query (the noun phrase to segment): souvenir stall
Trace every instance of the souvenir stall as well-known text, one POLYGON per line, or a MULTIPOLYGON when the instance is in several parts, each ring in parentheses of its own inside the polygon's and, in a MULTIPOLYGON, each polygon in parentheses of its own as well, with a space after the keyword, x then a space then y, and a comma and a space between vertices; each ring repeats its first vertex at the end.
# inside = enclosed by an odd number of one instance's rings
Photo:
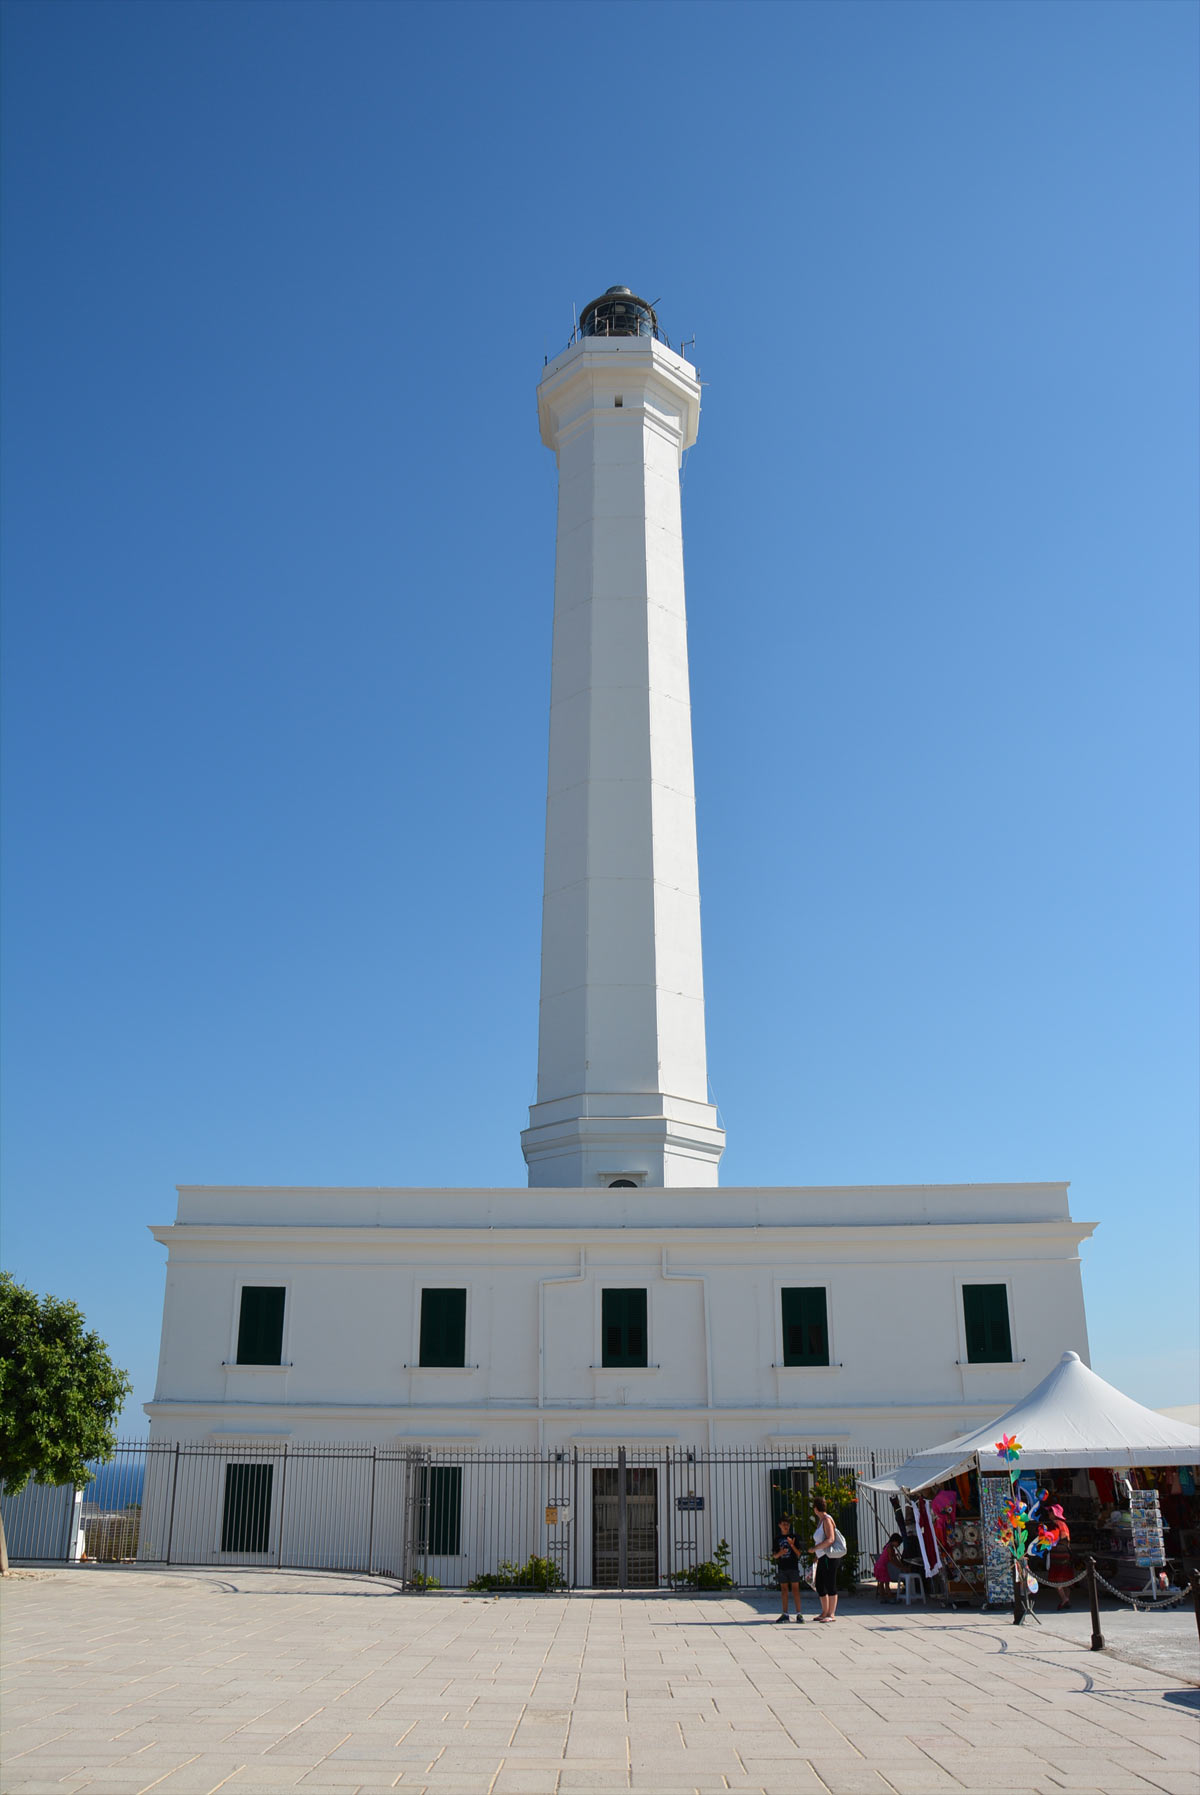
POLYGON ((1200 1431, 1141 1406, 1101 1379, 1072 1351, 1018 1404, 985 1426, 916 1455, 886 1476, 860 1481, 859 1487, 888 1499, 918 1550, 926 1579, 943 1579, 948 1599, 1005 1602, 1011 1597, 1012 1559, 1001 1539, 1004 1512, 1015 1494, 1038 1503, 1049 1527, 1040 1572, 1065 1602, 1066 1588, 1086 1558, 1095 1557, 1100 1574, 1119 1591, 1152 1600, 1173 1575, 1178 1584, 1200 1569, 1200 1431), (1011 1473, 999 1441, 1020 1439, 1019 1470, 1011 1473))

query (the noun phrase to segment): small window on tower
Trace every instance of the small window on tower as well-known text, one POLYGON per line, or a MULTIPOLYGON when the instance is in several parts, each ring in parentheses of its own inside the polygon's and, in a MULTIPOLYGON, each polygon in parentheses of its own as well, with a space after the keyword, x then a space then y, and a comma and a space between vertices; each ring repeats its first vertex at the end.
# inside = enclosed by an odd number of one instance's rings
POLYGON ((614 399, 614 408, 623 408, 623 395, 617 395, 614 399))

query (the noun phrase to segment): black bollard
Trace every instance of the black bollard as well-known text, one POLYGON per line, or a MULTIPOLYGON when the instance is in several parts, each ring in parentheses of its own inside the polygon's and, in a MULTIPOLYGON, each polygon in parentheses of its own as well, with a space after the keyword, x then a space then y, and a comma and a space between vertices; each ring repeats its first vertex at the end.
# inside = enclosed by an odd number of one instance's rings
POLYGON ((1200 1632, 1200 1574, 1193 1574, 1191 1587, 1198 1632, 1200 1632))
POLYGON ((1095 1559, 1089 1556, 1087 1560, 1087 1579, 1092 1625, 1091 1649, 1095 1651, 1104 1650, 1105 1642, 1100 1623, 1095 1559))
POLYGON ((1021 1576, 1018 1562, 1014 1557, 1013 1564, 1013 1625, 1020 1626, 1025 1616, 1025 1611, 1021 1576))

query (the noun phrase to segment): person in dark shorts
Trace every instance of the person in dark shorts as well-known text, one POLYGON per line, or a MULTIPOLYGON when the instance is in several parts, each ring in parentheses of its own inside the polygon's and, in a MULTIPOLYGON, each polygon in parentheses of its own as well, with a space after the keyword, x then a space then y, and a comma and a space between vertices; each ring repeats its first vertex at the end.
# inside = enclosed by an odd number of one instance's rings
POLYGON ((788 1619, 788 1595, 791 1590, 795 1624, 802 1624, 800 1550, 792 1530, 790 1517, 783 1515, 777 1525, 773 1557, 777 1566, 777 1576, 781 1599, 781 1612, 777 1624, 786 1623, 788 1619))
POLYGON ((837 1561, 828 1555, 830 1547, 834 1544, 836 1533, 835 1525, 823 1497, 814 1497, 812 1505, 815 1525, 813 1550, 816 1561, 815 1587, 821 1603, 821 1613, 818 1618, 821 1622, 833 1622, 836 1617, 837 1595, 837 1561))

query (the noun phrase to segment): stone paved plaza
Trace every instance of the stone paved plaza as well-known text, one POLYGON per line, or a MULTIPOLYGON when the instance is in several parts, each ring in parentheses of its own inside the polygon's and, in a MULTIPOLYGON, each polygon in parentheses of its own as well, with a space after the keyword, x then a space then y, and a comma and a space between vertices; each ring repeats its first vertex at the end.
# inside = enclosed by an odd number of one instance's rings
MULTIPOLYGON (((160 1573, 130 1569, 81 1568, 11 1581, 5 1588, 5 1795, 84 1789, 126 1795, 297 1789, 311 1795, 392 1789, 486 1795, 581 1795, 585 1791, 761 1791, 773 1795, 923 1795, 937 1791, 1101 1791, 1105 1795, 1194 1795, 1200 1786, 1200 1691, 1181 1676, 1088 1652, 1083 1618, 1015 1629, 1007 1616, 882 1608, 860 1596, 833 1625, 776 1626, 768 1598, 410 1596, 368 1577, 234 1570, 160 1573)), ((1154 1623, 1186 1658, 1191 1614, 1154 1623)), ((1118 1615, 1105 1628, 1128 1635, 1138 1616, 1118 1615)))

